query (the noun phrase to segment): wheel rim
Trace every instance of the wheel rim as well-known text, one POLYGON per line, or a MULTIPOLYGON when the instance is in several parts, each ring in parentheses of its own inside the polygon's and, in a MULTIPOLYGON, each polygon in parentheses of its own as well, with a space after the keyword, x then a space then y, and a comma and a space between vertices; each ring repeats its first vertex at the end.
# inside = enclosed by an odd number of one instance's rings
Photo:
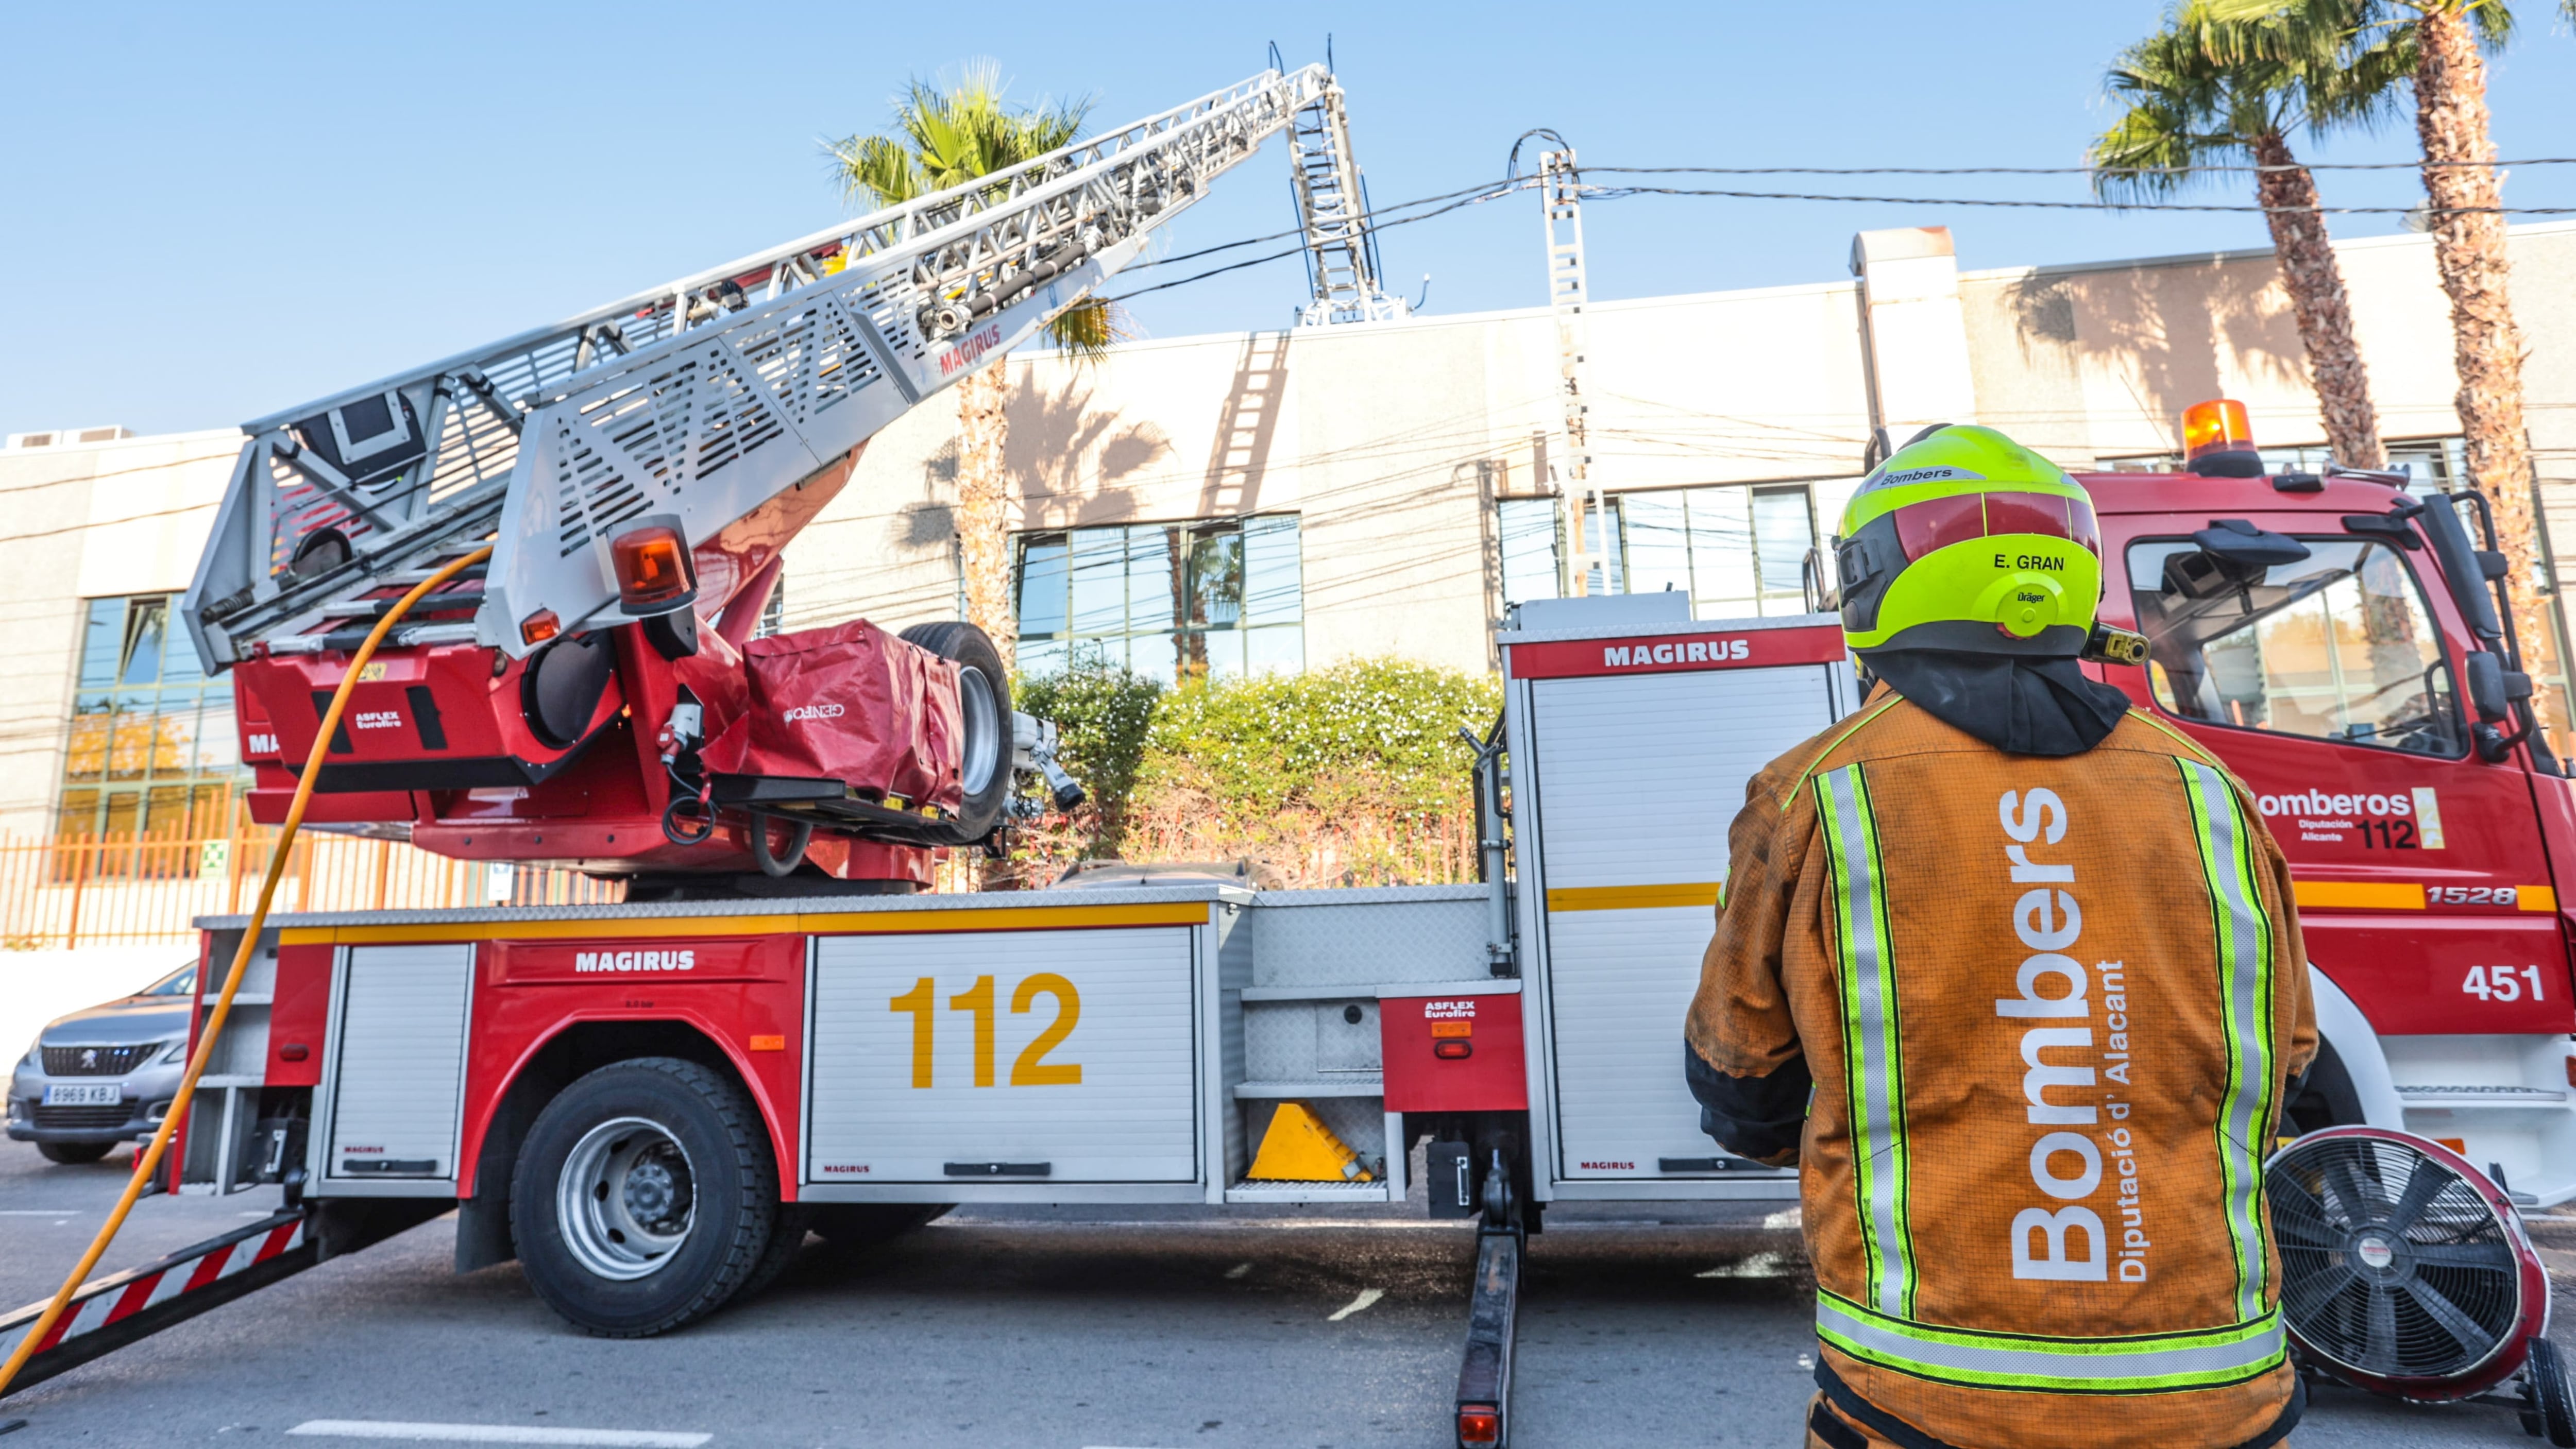
POLYGON ((990 681, 978 667, 966 666, 960 668, 959 693, 963 715, 962 784, 964 794, 970 799, 980 794, 991 784, 999 764, 1000 721, 998 704, 990 681))
POLYGON ((645 1277, 665 1266, 688 1238, 694 1223, 694 1175, 686 1151, 667 1129, 643 1117, 622 1117, 603 1123, 586 1133, 570 1154, 558 1185, 558 1214, 566 1246, 586 1270, 605 1279, 628 1281, 645 1277))

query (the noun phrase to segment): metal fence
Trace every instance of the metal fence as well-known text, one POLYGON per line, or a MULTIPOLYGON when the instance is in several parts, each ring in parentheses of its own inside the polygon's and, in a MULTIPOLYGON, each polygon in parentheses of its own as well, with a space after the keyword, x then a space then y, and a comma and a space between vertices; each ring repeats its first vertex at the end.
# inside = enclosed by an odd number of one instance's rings
MULTIPOLYGON (((140 834, 41 840, 0 835, 0 948, 15 950, 186 941, 196 916, 248 912, 275 847, 277 832, 244 822, 225 835, 140 834)), ((273 908, 282 912, 433 908, 498 904, 589 904, 622 900, 623 885, 559 868, 452 860, 397 841, 306 830, 293 842, 273 908)))

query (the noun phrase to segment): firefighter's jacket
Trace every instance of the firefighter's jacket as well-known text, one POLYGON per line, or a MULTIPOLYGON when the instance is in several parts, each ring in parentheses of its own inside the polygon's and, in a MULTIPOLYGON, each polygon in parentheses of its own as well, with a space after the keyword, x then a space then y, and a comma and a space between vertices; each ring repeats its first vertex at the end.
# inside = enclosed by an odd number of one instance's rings
POLYGON ((1686 1064, 1709 1131, 1733 1152, 1803 1168, 1803 1219, 1819 1287, 1820 1380, 1935 1441, 1975 1449, 2070 1445, 2213 1449, 2268 1440, 2292 1395, 2260 1169, 2287 1086, 2317 1048, 2288 867, 2241 783, 2181 735, 2133 712, 2095 749, 2065 759, 2007 755, 1881 689, 1860 715, 1784 756, 1755 778, 1731 831, 1729 878, 1687 1026, 1686 1064))

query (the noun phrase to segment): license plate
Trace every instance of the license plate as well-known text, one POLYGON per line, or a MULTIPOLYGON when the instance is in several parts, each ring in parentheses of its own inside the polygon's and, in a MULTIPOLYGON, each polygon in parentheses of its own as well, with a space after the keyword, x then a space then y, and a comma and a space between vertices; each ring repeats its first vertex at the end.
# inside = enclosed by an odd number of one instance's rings
POLYGON ((72 1084, 52 1084, 47 1086, 42 1103, 48 1106, 113 1106, 122 1102, 122 1088, 117 1084, 76 1085, 72 1084))

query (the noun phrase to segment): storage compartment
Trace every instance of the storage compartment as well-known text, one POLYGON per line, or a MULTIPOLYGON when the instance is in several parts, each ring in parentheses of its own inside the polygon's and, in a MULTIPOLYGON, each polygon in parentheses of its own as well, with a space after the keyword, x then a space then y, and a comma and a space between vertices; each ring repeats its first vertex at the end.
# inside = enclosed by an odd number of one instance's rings
POLYGON ((351 947, 346 953, 334 1005, 327 1147, 321 1175, 330 1183, 453 1181, 456 1169, 474 956, 471 944, 351 947))
POLYGON ((1707 624, 1679 642, 1649 644, 1620 639, 1514 645, 1513 671, 1523 706, 1514 747, 1515 827, 1520 846, 1524 971, 1545 988, 1532 1013, 1543 1011, 1556 1180, 1669 1180, 1767 1171, 1721 1153, 1698 1128, 1699 1108, 1684 1084, 1682 1031, 1727 869, 1727 827, 1743 805, 1745 782, 1772 759, 1828 727, 1853 701, 1837 633, 1752 624, 1739 650, 1707 624), (1806 651, 1818 662, 1768 664, 1806 651), (1662 672, 1626 672, 1641 660, 1662 672))
POLYGON ((805 1181, 814 1184, 939 1183, 1184 1183, 1198 1180, 1196 967, 1192 928, 1155 927, 821 937, 814 949, 805 1181))

